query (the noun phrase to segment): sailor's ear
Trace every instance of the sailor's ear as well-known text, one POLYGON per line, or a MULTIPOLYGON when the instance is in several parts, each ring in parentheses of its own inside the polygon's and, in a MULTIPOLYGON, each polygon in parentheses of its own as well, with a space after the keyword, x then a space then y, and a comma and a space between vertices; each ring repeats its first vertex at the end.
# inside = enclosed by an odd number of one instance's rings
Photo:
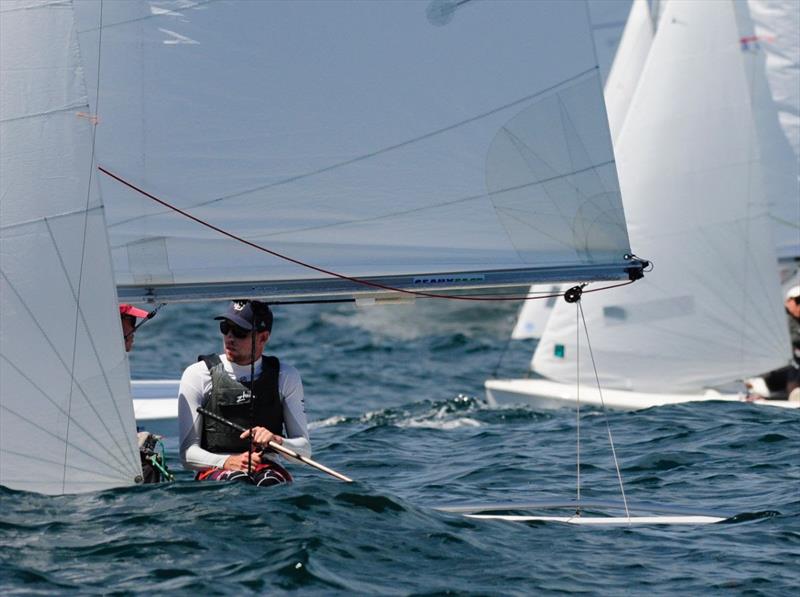
POLYGON ((268 341, 270 336, 270 332, 265 330, 265 331, 258 332, 259 339, 262 340, 266 344, 268 341))

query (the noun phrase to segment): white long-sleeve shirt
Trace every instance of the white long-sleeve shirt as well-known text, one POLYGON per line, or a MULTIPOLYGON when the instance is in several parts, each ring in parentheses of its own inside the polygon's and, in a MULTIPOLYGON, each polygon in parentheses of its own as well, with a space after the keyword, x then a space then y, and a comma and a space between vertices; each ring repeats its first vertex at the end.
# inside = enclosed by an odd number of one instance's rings
MULTIPOLYGON (((223 467, 225 460, 232 454, 221 454, 209 452, 201 447, 202 429, 202 418, 196 409, 200 406, 204 407, 210 396, 212 387, 210 371, 204 361, 200 361, 186 368, 181 379, 178 399, 179 403, 180 453, 184 469, 201 470, 211 467, 223 467)), ((283 408, 283 414, 286 433, 283 445, 307 457, 311 457, 311 448, 308 434, 302 382, 298 371, 292 366, 281 362, 278 380, 278 392, 283 408)), ((250 381, 250 365, 242 366, 230 362, 225 355, 219 355, 225 370, 233 380, 250 381)), ((260 377, 262 362, 260 358, 254 366, 254 378, 260 377)))

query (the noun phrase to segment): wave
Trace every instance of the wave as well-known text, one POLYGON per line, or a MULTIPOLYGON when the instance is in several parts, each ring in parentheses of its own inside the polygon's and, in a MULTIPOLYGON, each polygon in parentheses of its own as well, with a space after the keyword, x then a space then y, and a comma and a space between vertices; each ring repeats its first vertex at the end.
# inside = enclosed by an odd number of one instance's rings
POLYGON ((489 409, 485 402, 475 398, 460 394, 443 401, 425 400, 394 408, 384 408, 367 412, 357 417, 349 417, 337 415, 318 421, 311 422, 309 426, 312 430, 326 427, 364 425, 371 427, 393 426, 403 428, 424 428, 450 430, 465 427, 479 427, 484 424, 479 418, 464 415, 476 414, 489 409))

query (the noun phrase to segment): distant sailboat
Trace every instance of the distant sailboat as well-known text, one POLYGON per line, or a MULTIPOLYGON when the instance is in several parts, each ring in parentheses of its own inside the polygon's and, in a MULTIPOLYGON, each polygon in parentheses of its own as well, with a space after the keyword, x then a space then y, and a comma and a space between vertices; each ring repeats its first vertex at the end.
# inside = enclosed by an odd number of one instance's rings
MULTIPOLYGON (((773 234, 791 251, 792 234, 779 235, 775 213, 797 204, 795 159, 778 162, 789 166, 775 170, 772 156, 789 146, 780 127, 767 125, 770 116, 777 126, 776 110, 763 76, 763 57, 756 57, 743 43, 749 20, 748 7, 758 2, 665 2, 657 30, 616 147, 633 245, 655 263, 655 271, 629 292, 612 291, 582 301, 607 407, 631 409, 696 400, 744 398, 735 389, 724 391, 731 382, 786 365, 791 354, 777 270, 773 234)), ((531 369, 547 379, 490 380, 486 383, 488 399, 498 402, 527 402, 544 408, 572 405, 576 397, 576 315, 574 306, 558 303, 535 353, 531 369)), ((601 404, 590 369, 581 372, 580 398, 583 403, 601 404)), ((587 359, 589 352, 584 338, 579 352, 587 359)), ((798 406, 784 401, 770 401, 777 406, 798 406)))
POLYGON ((753 96, 752 104, 758 132, 765 192, 775 246, 785 290, 791 284, 800 264, 800 4, 794 0, 748 0, 737 12, 741 47, 753 96))
POLYGON ((0 485, 54 494, 134 485, 141 474, 117 302, 184 301, 256 296, 272 301, 317 298, 382 300, 404 295, 503 292, 538 282, 627 279, 642 270, 630 250, 585 4, 577 2, 217 2, 175 3, 20 0, 0 3, 0 135, 3 139, 0 226, 0 485))

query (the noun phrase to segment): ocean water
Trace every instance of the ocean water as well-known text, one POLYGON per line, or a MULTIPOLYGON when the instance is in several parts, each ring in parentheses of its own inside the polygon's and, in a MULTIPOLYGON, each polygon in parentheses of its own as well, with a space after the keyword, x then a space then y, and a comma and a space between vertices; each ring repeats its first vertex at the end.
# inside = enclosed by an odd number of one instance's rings
MULTIPOLYGON (((483 400, 483 380, 497 368, 500 376, 519 376, 525 371, 534 343, 507 341, 517 305, 422 301, 414 305, 357 309, 351 305, 279 306, 270 348, 283 360, 298 366, 304 381, 315 459, 356 479, 347 485, 310 469, 290 465, 295 484, 265 489, 232 484, 197 483, 177 464, 177 426, 159 423, 147 427, 164 434, 168 460, 178 476, 175 483, 56 498, 0 489, 0 595, 102 594, 371 595, 529 595, 574 593, 605 595, 791 595, 800 584, 800 412, 735 403, 710 403, 657 408, 633 413, 608 413, 628 500, 681 506, 740 515, 732 522, 705 526, 597 527, 476 520, 435 509, 457 503, 564 501, 576 496, 576 416, 573 410, 538 412, 529 408, 489 408, 483 400)), ((138 332, 130 367, 135 378, 174 378, 200 354, 220 349, 220 338, 212 318, 221 304, 170 305, 138 332)), ((580 419, 583 500, 619 500, 619 489, 602 412, 583 409, 580 419)))

